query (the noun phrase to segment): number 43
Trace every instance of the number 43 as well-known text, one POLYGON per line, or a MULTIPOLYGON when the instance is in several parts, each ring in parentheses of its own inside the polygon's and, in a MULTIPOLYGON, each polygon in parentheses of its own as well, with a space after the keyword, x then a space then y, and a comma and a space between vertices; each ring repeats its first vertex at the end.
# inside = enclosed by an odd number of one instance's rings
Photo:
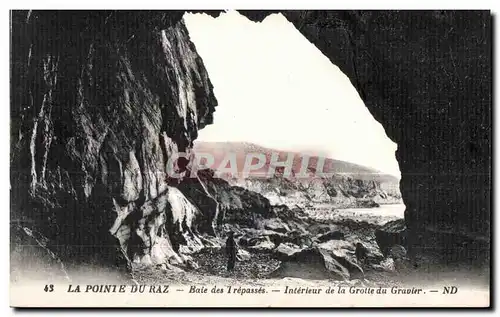
POLYGON ((46 292, 53 292, 54 290, 54 285, 52 284, 48 284, 50 285, 45 285, 44 290, 46 292))

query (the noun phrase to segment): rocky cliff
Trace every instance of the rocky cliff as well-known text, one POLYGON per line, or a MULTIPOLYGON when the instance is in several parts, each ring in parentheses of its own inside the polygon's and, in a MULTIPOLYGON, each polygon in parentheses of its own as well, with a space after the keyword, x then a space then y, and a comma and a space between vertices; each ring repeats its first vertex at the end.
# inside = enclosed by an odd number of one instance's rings
POLYGON ((270 200, 274 204, 285 204, 289 206, 311 207, 317 204, 327 204, 334 208, 368 208, 377 207, 381 204, 402 204, 400 193, 384 190, 379 182, 372 180, 370 181, 352 178, 348 176, 338 175, 333 175, 329 177, 312 177, 308 179, 291 179, 277 175, 272 178, 251 178, 243 180, 234 180, 230 182, 243 187, 255 192, 260 193, 270 200))
POLYGON ((293 11, 239 11, 253 21, 261 21, 274 12, 283 14, 305 37, 346 74, 375 119, 383 125, 389 138, 398 144, 396 155, 401 171, 401 193, 406 206, 405 220, 409 230, 409 246, 411 255, 432 252, 446 254, 445 263, 460 262, 489 265, 491 229, 491 182, 492 92, 491 88, 492 16, 490 11, 293 11))
POLYGON ((315 203, 325 203, 337 208, 348 207, 373 207, 379 204, 401 204, 402 200, 399 188, 399 179, 371 168, 327 157, 323 157, 297 152, 277 150, 246 142, 202 142, 198 140, 194 143, 193 152, 200 162, 207 156, 214 160, 212 165, 218 176, 228 181, 231 185, 240 186, 263 195, 270 200, 272 204, 286 204, 290 206, 298 205, 303 207, 315 203), (248 157, 252 158, 252 164, 262 167, 248 169, 248 157), (290 162, 284 167, 282 162, 290 162), (262 157, 256 159, 257 154, 262 157))
MULTIPOLYGON (((32 227, 43 233, 60 257, 80 263, 100 262, 126 264, 126 259, 157 262, 176 257, 180 248, 195 249, 200 243, 194 229, 203 230, 196 222, 204 217, 200 210, 186 199, 182 192, 171 186, 165 172, 166 162, 177 152, 189 152, 198 130, 211 123, 217 103, 203 62, 190 39, 180 13, 109 11, 15 11, 12 15, 12 30, 11 177, 11 218, 22 227, 32 227)), ((15 251, 23 246, 12 246, 15 251)))

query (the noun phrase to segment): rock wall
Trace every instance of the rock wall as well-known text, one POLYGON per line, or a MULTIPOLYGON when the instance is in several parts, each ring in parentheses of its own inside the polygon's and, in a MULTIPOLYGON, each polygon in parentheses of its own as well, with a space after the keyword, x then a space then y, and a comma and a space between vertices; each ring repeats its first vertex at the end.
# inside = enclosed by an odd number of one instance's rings
POLYGON ((189 151, 200 128, 212 123, 214 110, 217 104, 208 75, 181 19, 183 12, 113 11, 15 11, 12 15, 12 47, 11 160, 11 219, 26 226, 34 227, 45 235, 63 259, 71 259, 79 263, 83 261, 126 263, 125 259, 156 262, 175 257, 180 249, 187 251, 199 247, 197 220, 201 218, 201 211, 187 200, 181 192, 171 186, 165 171, 166 162, 178 151, 189 151))
POLYGON ((290 206, 298 205, 302 207, 328 203, 337 208, 369 208, 378 206, 380 204, 401 204, 402 200, 399 191, 391 188, 392 184, 381 183, 377 180, 368 180, 358 179, 353 176, 337 175, 339 174, 328 177, 323 177, 311 175, 311 178, 300 178, 284 177, 280 175, 270 178, 248 178, 243 180, 237 179, 229 180, 231 184, 239 185, 251 191, 261 194, 270 200, 272 204, 286 204, 290 206))
MULTIPOLYGON (((406 209, 405 217, 409 232, 410 254, 432 252, 446 254, 446 262, 473 262, 489 265, 491 226, 491 112, 491 85, 492 19, 490 11, 279 11, 313 44, 347 75, 374 117, 383 125, 388 136, 399 145, 396 154, 402 175, 400 186, 406 209)), ((265 11, 239 11, 251 20, 260 21, 273 12, 265 11)))
POLYGON ((262 195, 242 187, 232 185, 224 179, 215 176, 214 170, 206 169, 197 171, 197 178, 185 177, 178 186, 179 190, 183 192, 186 197, 206 213, 205 219, 206 232, 219 232, 224 231, 223 227, 225 223, 234 224, 254 228, 259 226, 264 219, 268 219, 276 216, 269 200, 262 195))
MULTIPOLYGON (((56 245, 65 246, 58 253, 76 259, 88 259, 94 253, 99 261, 121 259, 115 252, 127 247, 133 231, 140 239, 136 249, 155 250, 153 232, 176 253, 174 245, 194 247, 198 215, 205 221, 207 216, 171 187, 163 172, 165 163, 173 153, 189 149, 200 128, 211 123, 216 102, 208 76, 181 20, 183 12, 116 11, 16 11, 12 13, 11 124, 11 220, 34 226, 56 245), (187 230, 176 234, 178 226, 187 230), (192 239, 181 238, 187 232, 192 239)), ((345 11, 282 11, 285 17, 349 77, 372 114, 384 126, 389 137, 398 144, 397 158, 402 172, 401 191, 405 203, 410 253, 436 251, 446 255, 446 261, 477 261, 487 263, 490 248, 491 152, 491 17, 488 11, 426 12, 392 11, 357 12, 345 11)), ((253 21, 262 21, 271 12, 241 11, 253 21)))

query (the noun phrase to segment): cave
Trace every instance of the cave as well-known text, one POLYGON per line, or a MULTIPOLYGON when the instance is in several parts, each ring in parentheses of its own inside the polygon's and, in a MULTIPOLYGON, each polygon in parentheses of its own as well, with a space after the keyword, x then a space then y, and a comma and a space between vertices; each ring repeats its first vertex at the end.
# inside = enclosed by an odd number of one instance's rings
MULTIPOLYGON (((16 11, 12 13, 11 92, 11 219, 28 219, 46 230, 45 235, 57 241, 100 247, 95 250, 61 250, 73 258, 91 254, 114 262, 118 256, 109 250, 115 248, 116 240, 108 241, 110 228, 120 241, 120 234, 128 235, 128 214, 154 218, 160 207, 183 199, 178 190, 163 191, 171 185, 155 172, 171 152, 190 150, 201 128, 213 122, 213 113, 217 105, 207 73, 181 21, 184 11, 16 11), (181 95, 178 87, 189 87, 190 94, 181 95), (65 216, 69 207, 75 217, 65 216), (135 21, 124 28, 123 21, 135 21)), ((401 172, 400 190, 406 207, 405 220, 409 233, 409 254, 414 255, 436 253, 444 255, 445 264, 464 263, 485 268, 489 267, 491 228, 491 47, 491 15, 486 11, 238 11, 253 22, 263 21, 268 15, 280 12, 311 43, 346 74, 374 118, 382 124, 388 137, 398 145, 396 156, 401 172)), ((190 206, 182 208, 182 216, 211 217, 215 215, 197 215, 190 206)), ((151 220, 153 230, 164 232, 164 227, 153 227, 156 218, 151 220)), ((216 18, 220 13, 216 11, 204 11, 216 18)))
MULTIPOLYGON (((491 229, 491 102, 491 17, 488 11, 281 11, 281 13, 312 43, 348 76, 374 118, 382 124, 389 138, 398 144, 396 155, 402 174, 400 187, 406 207, 405 219, 409 232, 410 255, 434 252, 445 254, 447 263, 465 262, 485 267, 489 266, 491 229)), ((253 21, 262 21, 271 12, 251 11, 239 11, 253 21)))

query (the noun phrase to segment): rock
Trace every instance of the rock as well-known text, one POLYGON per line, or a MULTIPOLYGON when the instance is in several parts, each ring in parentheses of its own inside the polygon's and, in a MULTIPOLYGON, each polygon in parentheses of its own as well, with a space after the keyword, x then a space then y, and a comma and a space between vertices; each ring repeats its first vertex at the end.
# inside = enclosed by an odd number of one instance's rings
POLYGON ((223 247, 221 239, 215 237, 209 236, 200 236, 200 240, 201 240, 205 248, 219 249, 223 247))
POLYGON ((380 204, 379 204, 373 200, 358 200, 356 203, 357 207, 360 208, 375 208, 380 207, 380 204))
POLYGON ((242 236, 238 240, 238 244, 242 246, 252 246, 254 242, 250 242, 256 239, 267 239, 262 237, 268 237, 270 241, 277 245, 278 245, 287 239, 286 235, 270 230, 261 229, 247 228, 243 228, 242 231, 242 236))
POLYGON ((158 264, 162 263, 166 260, 174 263, 178 263, 178 264, 182 263, 182 259, 178 255, 176 252, 174 252, 170 243, 170 240, 163 237, 158 237, 152 247, 151 252, 151 256, 152 262, 158 264))
POLYGON ((362 268, 359 265, 352 261, 347 257, 337 257, 333 254, 332 253, 332 258, 334 259, 339 263, 345 268, 347 269, 350 275, 350 279, 357 279, 364 278, 364 272, 362 268))
POLYGON ((272 233, 268 233, 267 235, 272 242, 276 245, 278 245, 285 241, 286 241, 287 238, 286 235, 280 233, 274 232, 272 233))
POLYGON ((160 263, 162 264, 157 264, 156 267, 158 270, 164 271, 167 271, 167 267, 166 263, 160 263))
POLYGON ((308 227, 308 231, 313 234, 318 235, 322 235, 327 233, 331 231, 333 231, 330 225, 315 223, 314 224, 308 227))
POLYGON ((214 236, 217 228, 220 230, 221 221, 220 217, 224 217, 220 212, 220 208, 218 203, 211 193, 208 190, 206 185, 202 179, 198 177, 186 177, 181 179, 178 188, 202 213, 201 220, 199 224, 200 229, 214 236))
POLYGON ((245 227, 258 228, 265 229, 261 225, 263 220, 272 218, 276 216, 268 199, 258 193, 253 192, 238 186, 233 186, 224 179, 217 177, 213 170, 209 169, 205 169, 197 172, 197 177, 193 179, 192 177, 183 179, 180 185, 181 190, 196 204, 200 204, 198 208, 202 208, 207 200, 205 196, 210 194, 210 199, 216 201, 218 210, 214 220, 217 226, 228 223, 245 227))
POLYGON ((338 258, 343 258, 350 262, 357 265, 361 265, 365 268, 373 269, 377 264, 378 266, 383 259, 383 255, 378 252, 377 247, 373 244, 366 242, 363 246, 366 252, 364 260, 359 260, 356 255, 356 245, 349 241, 341 240, 331 240, 320 244, 319 243, 318 247, 327 250, 331 253, 338 258))
POLYGON ((409 268, 410 268, 410 262, 407 256, 407 252, 405 248, 403 246, 399 245, 394 245, 390 248, 389 255, 393 260, 394 261, 394 265, 397 271, 404 271, 409 268))
POLYGON ((393 245, 407 245, 407 241, 406 237, 407 231, 404 219, 399 219, 392 221, 388 222, 379 228, 375 230, 375 234, 377 245, 379 246, 380 250, 384 256, 388 256, 390 249, 393 245))
MULTIPOLYGON (((55 210, 69 210, 56 216, 54 222, 43 229, 46 236, 60 235, 59 245, 77 246, 89 241, 103 241, 115 212, 105 204, 121 194, 115 189, 124 183, 118 166, 123 166, 131 147, 138 149, 136 155, 143 171, 143 198, 152 199, 164 184, 154 171, 161 169, 169 155, 161 154, 165 144, 157 140, 158 135, 169 135, 182 152, 192 142, 201 127, 212 122, 215 99, 206 71, 180 20, 183 13, 147 13, 147 25, 121 29, 121 21, 144 19, 144 12, 116 12, 107 23, 110 29, 119 29, 124 32, 106 32, 98 24, 109 16, 107 11, 74 16, 69 13, 19 11, 12 14, 12 83, 19 83, 13 91, 11 118, 13 129, 11 168, 12 200, 20 210, 27 210, 44 223, 55 210), (31 51, 32 43, 45 34, 47 47, 31 51), (89 25, 85 30, 58 27, 68 22, 89 25), (25 109, 28 100, 48 100, 25 109), (30 139, 43 140, 30 148, 30 139), (73 235, 77 223, 82 235, 73 235), (96 202, 96 206, 86 205, 86 201, 96 202), (153 45, 140 45, 139 39, 153 45), (68 129, 52 129, 61 125, 68 129), (39 204, 43 208, 30 208, 39 204)), ((475 115, 491 110, 490 59, 491 41, 475 41, 490 29, 490 12, 430 12, 426 21, 429 26, 410 38, 404 34, 409 22, 419 17, 420 12, 402 15, 397 12, 332 13, 317 19, 317 12, 283 11, 283 15, 295 25, 309 25, 300 29, 302 34, 352 79, 367 105, 399 146, 398 157, 402 174, 401 187, 411 214, 408 220, 413 228, 425 226, 428 221, 457 232, 464 228, 472 233, 482 233, 488 242, 481 251, 489 254, 491 175, 483 172, 490 169, 490 150, 491 124, 488 116, 475 115), (465 44, 454 50, 481 52, 474 58, 462 53, 444 63, 441 52, 448 52, 453 38, 443 39, 422 63, 428 71, 416 77, 414 64, 392 63, 383 49, 389 45, 396 47, 394 57, 407 50, 407 43, 419 48, 434 30, 451 26, 465 44), (346 32, 345 25, 365 54, 357 54, 354 63, 367 66, 361 74, 353 73, 352 61, 348 58, 350 41, 345 41, 337 32, 346 32), (467 84, 471 91, 485 92, 473 95, 451 84, 437 89, 427 82, 460 82, 459 78, 468 78, 467 84), (485 127, 470 135, 469 150, 464 151, 463 132, 476 131, 476 127, 485 127), (444 123, 440 114, 444 110, 450 116, 469 120, 444 123), (443 153, 443 147, 463 157, 450 163, 449 152, 443 153), (401 92, 407 106, 415 108, 413 112, 401 111, 401 92), (408 86, 420 88, 402 92, 400 83, 408 79, 408 86), (430 118, 421 126, 407 124, 423 117, 430 118), (444 96, 450 96, 450 105, 443 109, 440 102, 444 96), (443 172, 443 166, 450 169, 441 177, 425 177, 443 172), (387 66, 382 74, 373 59, 387 66), (381 22, 378 27, 368 27, 362 33, 355 30, 381 22), (475 185, 469 188, 462 185, 471 181, 471 174, 475 185), (322 26, 338 19, 339 23, 326 28, 322 26), (457 69, 463 71, 450 80, 450 75, 457 69), (469 206, 475 206, 476 212, 471 212, 469 206), (421 201, 434 202, 422 206, 421 201), (369 41, 379 37, 384 41, 369 41), (449 210, 456 212, 449 218, 449 210), (435 152, 437 157, 426 155, 435 152)), ((421 250, 440 249, 441 245, 425 242, 421 250)), ((246 12, 248 16, 260 16, 262 20, 268 13, 246 12)), ((463 258, 470 259, 467 252, 480 249, 467 246, 463 258)), ((98 250, 89 255, 104 254, 98 250)))
POLYGON ((392 258, 387 258, 380 262, 380 267, 382 270, 391 272, 395 270, 395 266, 394 261, 392 258))
POLYGON ((334 253, 336 256, 343 257, 349 256, 353 258, 354 258, 354 254, 355 246, 351 242, 344 240, 330 240, 323 243, 316 245, 319 247, 327 250, 334 253))
POLYGON ((239 245, 243 247, 248 247, 249 245, 249 241, 254 238, 253 237, 248 236, 244 236, 240 237, 240 238, 236 240, 238 244, 239 245))
POLYGON ((166 263, 165 266, 165 271, 167 271, 171 273, 180 273, 185 271, 175 265, 169 264, 171 263, 166 263))
POLYGON ((274 251, 275 254, 278 259, 278 260, 285 261, 290 257, 296 253, 301 251, 302 249, 298 246, 294 244, 290 243, 281 243, 274 251))
POLYGON ((313 245, 313 240, 309 234, 301 232, 297 230, 289 232, 285 237, 284 236, 283 242, 287 242, 300 246, 301 248, 305 248, 310 247, 313 245))
POLYGON ((344 240, 345 238, 343 233, 339 231, 331 231, 321 235, 316 238, 320 243, 325 242, 331 240, 344 240))
POLYGON ((295 253, 282 262, 279 268, 270 274, 271 277, 293 277, 307 279, 323 279, 346 280, 357 278, 363 278, 364 274, 362 269, 356 264, 344 257, 340 257, 328 250, 316 247, 311 247, 295 253))
POLYGON ((236 256, 238 261, 243 262, 243 261, 247 261, 251 259, 251 254, 247 251, 243 249, 239 248, 238 249, 237 254, 236 256))
POLYGON ((275 248, 275 244, 270 240, 268 236, 264 236, 262 237, 256 238, 249 241, 250 246, 248 249, 255 252, 269 252, 271 251, 275 248))
POLYGON ((392 258, 386 258, 378 264, 373 264, 371 267, 372 270, 380 272, 392 272, 395 270, 394 261, 392 258))
POLYGON ((197 270, 199 267, 199 265, 194 261, 190 259, 186 261, 186 268, 189 270, 197 270))
POLYGON ((368 251, 367 249, 362 243, 358 242, 359 243, 356 243, 355 255, 357 260, 358 260, 358 263, 364 263, 366 260, 368 255, 368 251))
POLYGON ((71 281, 64 264, 55 252, 51 251, 52 247, 50 241, 35 229, 19 225, 11 225, 10 230, 11 253, 10 258, 11 263, 10 268, 10 274, 11 282, 31 282, 36 281, 42 283, 44 280, 62 282, 66 283, 71 281))
POLYGON ((369 241, 363 242, 362 245, 366 250, 366 257, 364 261, 365 266, 366 265, 370 265, 371 266, 380 264, 384 259, 383 255, 380 251, 375 241, 369 241))
POLYGON ((123 182, 122 197, 125 201, 130 202, 139 199, 139 196, 142 189, 143 182, 139 164, 136 157, 134 152, 132 150, 129 154, 129 159, 125 166, 123 173, 123 182))
MULTIPOLYGON (((208 74, 179 13, 129 12, 82 12, 76 16, 69 12, 19 11, 13 15, 12 32, 26 36, 13 35, 13 82, 17 82, 11 106, 12 122, 16 122, 11 154, 13 217, 34 219, 41 233, 54 240, 54 245, 65 246, 63 253, 56 254, 63 260, 99 262, 104 267, 113 267, 118 256, 108 241, 119 240, 118 250, 127 248, 131 238, 144 241, 135 250, 150 255, 143 260, 153 265, 172 252, 178 253, 185 240, 202 230, 210 215, 191 213, 192 208, 169 208, 166 196, 176 180, 170 181, 167 161, 180 152, 188 153, 201 128, 211 123, 217 102, 208 74), (171 238, 172 250, 159 251, 165 244, 156 247, 153 261, 154 240, 158 236, 171 238), (123 21, 148 20, 148 27, 123 27, 123 21), (30 49, 42 35, 49 45, 37 50, 30 49), (85 24, 85 28, 63 28, 54 26, 68 23, 85 24), (132 237, 141 219, 146 224, 138 237, 132 237), (98 25, 107 18, 106 26, 119 32, 108 32, 98 25), (29 99, 36 102, 27 106, 29 99)), ((194 236, 188 243, 187 249, 195 250, 200 245, 194 236)))
POLYGON ((399 245, 395 245, 390 248, 389 256, 393 258, 394 259, 403 259, 407 258, 407 252, 405 248, 403 246, 399 245))
MULTIPOLYGON (((474 39, 491 30, 491 13, 487 11, 434 11, 425 13, 417 11, 403 13, 389 10, 351 13, 331 12, 318 20, 313 16, 317 13, 291 10, 283 13, 287 19, 293 23, 310 42, 323 49, 325 56, 335 63, 351 80, 374 116, 378 118, 391 139, 398 140, 398 151, 397 158, 402 177, 400 185, 408 211, 407 222, 416 238, 419 229, 429 224, 435 225, 438 229, 430 234, 437 238, 449 230, 458 238, 463 231, 475 236, 484 257, 489 258, 491 230, 491 199, 492 195, 491 158, 492 123, 489 115, 481 115, 491 113, 492 88, 490 67, 492 42, 486 40, 475 43, 474 39), (452 27, 457 37, 462 39, 463 46, 455 47, 453 37, 443 37, 433 45, 433 49, 424 53, 425 59, 420 60, 417 68, 414 63, 395 64, 393 56, 404 56, 408 46, 421 48, 434 31, 452 27), (352 62, 348 59, 350 42, 335 36, 344 32, 352 32, 354 41, 365 54, 358 54, 352 62), (425 14, 426 26, 410 36, 404 34, 414 20, 420 19, 425 14), (453 85, 427 85, 431 82, 446 83, 468 77, 466 90, 458 89, 453 85), (323 27, 327 21, 350 21, 357 21, 345 28, 342 22, 327 28, 323 27), (470 135, 465 146, 463 135, 467 131, 476 131, 477 127, 486 127, 479 133, 470 135), (445 123, 440 115, 443 110, 449 117, 465 119, 445 123), (405 106, 416 110, 409 112, 397 110, 402 106, 400 100, 404 100, 405 106), (449 106, 443 107, 440 103, 444 96, 449 97, 449 106), (410 91, 400 87, 403 81, 415 89, 410 91), (444 53, 457 57, 452 59, 441 59, 444 53), (363 65, 363 72, 357 71, 353 64, 363 65), (379 68, 385 61, 386 67, 382 75, 379 68), (388 46, 394 47, 389 56, 386 52, 388 46), (461 70, 460 74, 450 75, 454 70, 461 70), (475 58, 458 52, 470 52, 475 58), (473 95, 468 91, 482 91, 473 95), (424 121, 421 125, 409 124, 424 121), (365 31, 356 33, 361 27, 365 31), (424 74, 419 69, 427 69, 424 74), (377 64, 371 61, 384 61, 377 64), (305 24, 309 27, 299 27, 305 24)), ((412 249, 424 253, 438 252, 447 247, 446 241, 438 240, 437 244, 429 241, 412 239, 412 249)), ((478 251, 477 245, 469 244, 466 252, 450 254, 454 259, 469 263, 478 259, 471 254, 478 251)), ((247 13, 258 22, 270 13, 255 14, 247 13)))
MULTIPOLYGON (((165 191, 160 194, 157 198, 146 202, 140 207, 137 222, 137 227, 130 231, 127 243, 127 250, 129 258, 133 259, 137 255, 141 257, 140 261, 144 263, 160 263, 173 257, 175 257, 174 253, 191 253, 196 252, 204 247, 203 242, 198 233, 199 228, 197 225, 199 220, 203 213, 185 197, 181 191, 174 187, 167 186, 165 191), (142 258, 145 255, 149 255, 151 259, 147 258, 145 262, 142 258)), ((127 228, 129 225, 120 220, 121 226, 127 228)))
POLYGON ((277 218, 272 218, 270 219, 266 219, 261 222, 263 222, 262 224, 264 229, 271 230, 280 233, 285 233, 291 230, 290 229, 281 219, 277 218))

